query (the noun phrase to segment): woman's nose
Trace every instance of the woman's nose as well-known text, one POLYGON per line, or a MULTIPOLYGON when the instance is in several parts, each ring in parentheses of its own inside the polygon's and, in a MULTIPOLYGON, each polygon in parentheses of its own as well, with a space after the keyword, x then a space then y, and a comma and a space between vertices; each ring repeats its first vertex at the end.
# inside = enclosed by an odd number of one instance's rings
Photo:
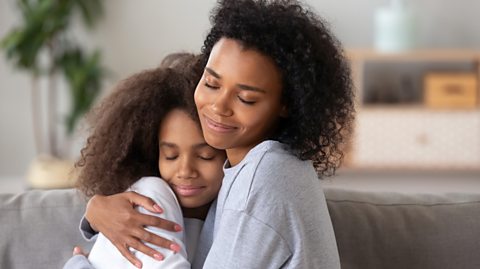
POLYGON ((211 107, 212 111, 219 115, 224 116, 230 116, 234 113, 233 112, 230 106, 230 96, 229 92, 225 90, 221 90, 214 99, 211 107))

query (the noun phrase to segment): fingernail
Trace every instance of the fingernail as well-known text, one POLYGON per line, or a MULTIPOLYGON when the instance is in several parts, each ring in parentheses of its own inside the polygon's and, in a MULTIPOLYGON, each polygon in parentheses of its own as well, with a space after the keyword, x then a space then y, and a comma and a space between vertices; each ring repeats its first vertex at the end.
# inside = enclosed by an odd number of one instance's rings
POLYGON ((162 208, 157 204, 154 204, 153 207, 156 211, 156 212, 161 213, 163 212, 162 208))
POLYGON ((175 226, 174 224, 174 230, 178 232, 181 231, 182 231, 182 227, 180 225, 176 224, 175 226))
POLYGON ((79 251, 79 247, 74 247, 73 252, 74 256, 75 255, 79 254, 80 250, 79 251))
POLYGON ((137 268, 142 268, 142 264, 140 262, 136 262, 135 265, 137 268))
POLYGON ((170 245, 170 249, 174 251, 175 252, 179 252, 180 250, 180 246, 174 243, 170 245))
POLYGON ((162 255, 158 254, 155 254, 153 255, 156 260, 162 261, 164 258, 162 255))

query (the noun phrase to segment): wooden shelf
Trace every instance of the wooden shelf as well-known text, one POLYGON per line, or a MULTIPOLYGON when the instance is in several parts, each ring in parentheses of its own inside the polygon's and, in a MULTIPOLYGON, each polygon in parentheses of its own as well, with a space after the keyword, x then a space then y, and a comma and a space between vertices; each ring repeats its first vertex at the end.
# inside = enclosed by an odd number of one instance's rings
POLYGON ((450 62, 453 61, 480 62, 480 51, 473 50, 453 49, 434 49, 414 50, 402 52, 391 53, 381 52, 371 49, 351 49, 346 51, 347 57, 354 61, 360 60, 363 61, 367 60, 370 61, 392 61, 396 62, 403 61, 446 61, 450 62))
MULTIPOLYGON (((480 80, 480 50, 462 49, 434 49, 412 50, 402 52, 390 53, 382 52, 371 49, 353 48, 346 50, 346 54, 350 62, 354 86, 356 90, 357 109, 363 106, 362 102, 364 93, 364 72, 366 63, 371 62, 399 63, 418 62, 462 62, 471 63, 473 66, 472 72, 476 74, 479 82, 480 80)), ((477 96, 480 96, 480 83, 478 83, 478 91, 477 96)))
MULTIPOLYGON (((480 171, 480 104, 475 108, 441 109, 427 107, 421 100, 414 103, 363 103, 365 75, 365 64, 372 62, 378 64, 431 63, 467 63, 472 64, 471 72, 477 74, 477 80, 480 81, 480 51, 457 49, 444 49, 416 50, 394 53, 385 53, 376 51, 372 49, 348 49, 346 53, 350 61, 354 86, 356 90, 356 101, 357 117, 352 141, 348 148, 346 158, 346 169, 386 170, 385 169, 432 171, 441 170, 467 170, 480 171)), ((480 82, 478 89, 477 96, 480 96, 480 82)))

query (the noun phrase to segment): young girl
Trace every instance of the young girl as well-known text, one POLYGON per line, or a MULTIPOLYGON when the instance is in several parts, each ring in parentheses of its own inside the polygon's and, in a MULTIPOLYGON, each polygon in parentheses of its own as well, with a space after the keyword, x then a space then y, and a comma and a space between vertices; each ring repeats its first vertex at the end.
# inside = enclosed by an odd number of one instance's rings
MULTIPOLYGON (((319 177, 332 175, 340 163, 342 156, 341 146, 349 132, 354 113, 352 89, 349 70, 339 43, 330 32, 323 21, 296 1, 226 0, 220 2, 212 17, 213 26, 206 38, 202 51, 204 72, 195 92, 195 101, 206 142, 216 148, 226 150, 228 160, 224 168, 225 175, 215 206, 210 207, 209 216, 214 215, 214 224, 204 226, 192 268, 341 268, 334 235, 319 177)), ((117 232, 134 241, 139 238, 128 229, 136 227, 125 222, 119 228, 102 225, 100 219, 119 219, 112 213, 105 213, 107 208, 118 208, 125 198, 118 197, 111 205, 89 207, 87 217, 101 231, 117 232)), ((148 242, 164 244, 168 242, 155 238, 148 242)), ((101 201, 106 197, 97 197, 101 201)))
MULTIPOLYGON (((204 220, 211 202, 215 199, 220 188, 223 175, 221 168, 225 160, 225 153, 206 144, 201 132, 193 101, 194 78, 198 79, 194 72, 178 71, 192 69, 185 63, 194 61, 194 57, 190 55, 172 55, 164 60, 164 64, 175 68, 159 68, 142 72, 123 81, 105 101, 95 110, 94 129, 82 154, 82 158, 78 165, 83 167, 78 183, 81 190, 88 196, 96 194, 107 195, 122 192, 126 189, 136 192, 151 198, 156 202, 156 215, 174 221, 183 225, 182 208, 184 217, 204 220)), ((135 256, 142 262, 144 268, 191 268, 185 250, 183 233, 170 232, 153 227, 145 229, 176 242, 172 247, 178 254, 171 250, 163 250, 163 255, 155 255, 153 259, 138 251, 135 256)), ((101 232, 92 249, 88 259, 94 268, 128 268, 130 263, 101 232)), ((200 230, 199 223, 186 218, 189 253, 194 253, 195 242, 200 230)), ((71 260, 64 268, 81 268, 86 261, 82 255, 71 260)), ((138 207, 139 212, 148 213, 145 209, 138 207)))

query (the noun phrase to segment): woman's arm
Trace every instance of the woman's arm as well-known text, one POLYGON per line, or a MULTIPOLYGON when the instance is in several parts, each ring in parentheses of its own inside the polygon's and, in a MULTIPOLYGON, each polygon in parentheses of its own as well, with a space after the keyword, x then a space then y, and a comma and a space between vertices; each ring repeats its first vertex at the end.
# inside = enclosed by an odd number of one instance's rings
POLYGON ((160 208, 152 199, 133 192, 126 192, 108 196, 96 195, 88 202, 85 216, 88 221, 94 230, 101 232, 105 235, 120 252, 120 253, 134 265, 140 262, 128 249, 129 246, 153 258, 158 255, 162 256, 159 252, 145 245, 144 241, 166 249, 178 251, 179 247, 178 244, 145 230, 144 226, 152 226, 169 231, 177 232, 182 230, 181 226, 173 222, 149 215, 143 214, 134 209, 136 206, 140 206, 154 213, 159 213, 163 211, 160 208))

